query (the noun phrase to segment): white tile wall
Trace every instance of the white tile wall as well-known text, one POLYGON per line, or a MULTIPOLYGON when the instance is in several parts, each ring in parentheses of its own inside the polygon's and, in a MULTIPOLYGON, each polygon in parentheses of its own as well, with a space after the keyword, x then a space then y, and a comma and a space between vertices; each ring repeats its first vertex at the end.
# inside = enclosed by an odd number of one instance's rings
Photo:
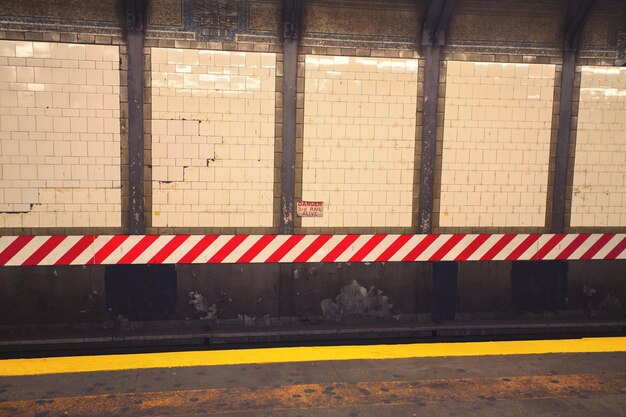
POLYGON ((545 221, 555 69, 555 65, 490 63, 447 61, 444 134, 442 161, 440 215, 439 225, 443 227, 540 227, 545 225, 545 221))
POLYGON ((42 42, 0 41, 0 213, 0 227, 115 227, 121 225, 120 164, 119 51, 117 46, 86 45, 42 42))
POLYGON ((418 61, 413 59, 368 58, 306 55, 305 67, 304 141, 303 156, 303 201, 324 201, 324 217, 302 217, 302 227, 342 227, 411 226, 412 209, 418 61))
POLYGON ((626 226, 626 67, 605 67, 583 66, 581 84, 576 146, 572 202, 571 226, 626 226))
POLYGON ((268 53, 219 51, 164 48, 152 48, 152 97, 153 227, 272 227, 273 221, 274 155, 275 119, 275 78, 276 56, 268 53))

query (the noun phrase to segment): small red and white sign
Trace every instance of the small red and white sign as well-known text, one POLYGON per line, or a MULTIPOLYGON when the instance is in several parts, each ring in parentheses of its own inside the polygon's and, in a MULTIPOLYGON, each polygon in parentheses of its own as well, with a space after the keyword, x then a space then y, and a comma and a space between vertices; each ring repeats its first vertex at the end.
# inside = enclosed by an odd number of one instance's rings
POLYGON ((301 217, 323 217, 323 202, 317 201, 297 201, 297 215, 301 217))

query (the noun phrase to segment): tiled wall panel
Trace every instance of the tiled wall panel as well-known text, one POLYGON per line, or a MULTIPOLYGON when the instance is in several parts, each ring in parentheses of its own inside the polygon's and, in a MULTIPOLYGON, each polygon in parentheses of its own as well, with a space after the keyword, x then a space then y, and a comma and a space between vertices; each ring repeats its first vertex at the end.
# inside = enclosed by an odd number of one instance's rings
POLYGON ((152 162, 153 208, 152 221, 154 227, 271 227, 273 222, 274 153, 275 119, 275 78, 276 58, 274 53, 240 52, 182 49, 152 48, 152 162))
POLYGON ((626 68, 584 66, 582 70, 572 198, 571 226, 626 226, 626 68))
POLYGON ((116 227, 121 225, 120 160, 119 48, 115 46, 88 45, 40 42, 0 41, 0 228, 45 227, 116 227))
POLYGON ((447 61, 447 67, 439 226, 444 227, 540 227, 545 225, 551 127, 554 89, 555 66, 544 64, 514 64, 447 61))
POLYGON ((303 201, 324 201, 324 217, 302 217, 302 227, 411 227, 413 187, 418 62, 413 59, 368 58, 306 55, 305 69, 304 140, 303 155, 303 201))

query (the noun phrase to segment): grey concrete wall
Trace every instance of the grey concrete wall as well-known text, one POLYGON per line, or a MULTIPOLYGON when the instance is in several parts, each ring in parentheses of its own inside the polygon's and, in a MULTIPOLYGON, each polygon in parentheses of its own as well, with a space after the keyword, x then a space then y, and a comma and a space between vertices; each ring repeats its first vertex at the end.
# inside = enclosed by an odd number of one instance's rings
POLYGON ((498 313, 511 311, 512 307, 511 302, 511 281, 510 277, 511 269, 511 262, 505 261, 500 262, 459 262, 458 288, 458 297, 457 312, 462 313, 498 313))
POLYGON ((177 265, 178 291, 177 319, 189 319, 207 317, 203 307, 190 304, 196 293, 200 294, 209 308, 215 304, 217 318, 224 319, 231 319, 236 318, 240 315, 246 315, 251 317, 278 316, 279 270, 279 264, 263 264, 259 265, 177 265))
POLYGON ((0 268, 0 325, 16 325, 30 323, 68 323, 91 322, 107 320, 110 316, 106 309, 105 302, 104 267, 96 266, 83 267, 78 265, 69 267, 44 267, 14 268, 10 267, 0 268))
POLYGON ((622 317, 626 311, 626 261, 595 261, 591 262, 579 261, 568 261, 567 310, 585 310, 591 314, 619 316, 620 312, 615 310, 616 306, 616 299, 622 309, 621 313, 622 317))
MULTIPOLYGON (((120 320, 160 320, 237 319, 246 316, 256 324, 267 324, 267 318, 277 318, 282 305, 287 307, 285 317, 298 318, 305 321, 319 322, 322 315, 321 302, 326 299, 336 302, 342 288, 355 281, 367 291, 373 286, 393 304, 390 320, 397 314, 427 317, 433 310, 433 288, 432 263, 345 263, 341 264, 295 264, 286 266, 291 272, 292 288, 281 300, 280 266, 276 264, 258 265, 180 265, 176 267, 175 292, 167 296, 173 298, 174 311, 144 310, 121 314, 110 309, 113 288, 106 287, 105 266, 0 268, 0 326, 28 324, 69 324, 92 323, 120 320)), ((626 261, 576 261, 567 263, 567 282, 564 295, 558 294, 555 299, 565 299, 564 305, 547 306, 544 311, 565 316, 596 317, 622 317, 626 306, 626 261)), ((511 262, 459 262, 456 319, 497 318, 529 313, 512 305, 511 262)), ((159 282, 137 278, 136 284, 135 297, 142 298, 132 305, 146 305, 145 294, 152 292, 159 282)), ((156 297, 163 297, 163 292, 156 291, 156 297)))

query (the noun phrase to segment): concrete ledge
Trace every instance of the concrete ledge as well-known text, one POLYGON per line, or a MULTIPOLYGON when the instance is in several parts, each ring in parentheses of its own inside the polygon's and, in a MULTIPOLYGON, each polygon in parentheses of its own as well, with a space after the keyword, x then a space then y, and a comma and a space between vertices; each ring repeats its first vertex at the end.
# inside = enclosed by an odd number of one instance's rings
POLYGON ((211 328, 204 322, 161 322, 158 327, 154 324, 137 322, 125 328, 91 329, 51 331, 32 333, 0 331, 0 352, 16 354, 37 351, 49 351, 75 349, 119 349, 177 347, 191 346, 213 348, 266 344, 309 344, 367 343, 373 341, 377 343, 399 343, 420 340, 480 339, 486 337, 493 339, 521 339, 526 338, 595 335, 614 335, 626 333, 626 320, 532 320, 485 321, 462 321, 435 323, 431 321, 411 322, 376 322, 352 324, 295 324, 283 326, 269 326, 259 327, 222 325, 211 328))

